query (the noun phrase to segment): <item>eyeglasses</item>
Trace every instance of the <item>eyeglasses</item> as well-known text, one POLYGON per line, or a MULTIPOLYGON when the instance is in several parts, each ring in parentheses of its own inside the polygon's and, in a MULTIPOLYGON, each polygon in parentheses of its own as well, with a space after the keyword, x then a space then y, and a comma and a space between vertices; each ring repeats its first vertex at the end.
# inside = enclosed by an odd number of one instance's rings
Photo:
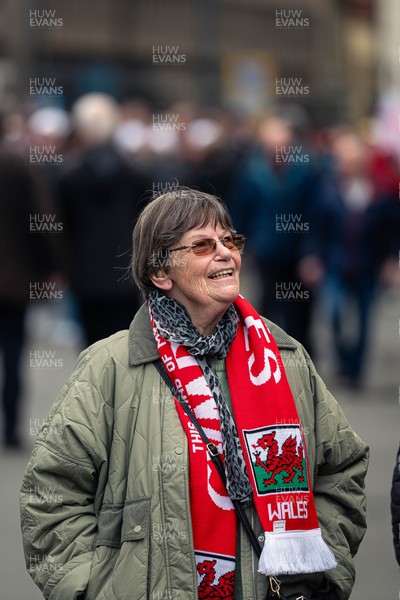
POLYGON ((177 248, 169 249, 169 252, 184 250, 191 250, 195 255, 200 256, 209 255, 216 251, 218 241, 230 250, 243 251, 246 239, 244 235, 238 234, 232 234, 224 237, 219 240, 217 240, 210 238, 206 238, 194 241, 191 245, 182 246, 177 248))

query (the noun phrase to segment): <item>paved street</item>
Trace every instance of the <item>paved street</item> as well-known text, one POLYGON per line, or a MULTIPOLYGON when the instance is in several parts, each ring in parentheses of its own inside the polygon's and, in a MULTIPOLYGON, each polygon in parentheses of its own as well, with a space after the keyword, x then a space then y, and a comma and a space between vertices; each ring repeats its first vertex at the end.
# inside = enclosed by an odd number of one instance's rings
MULTIPOLYGON (((399 317, 395 291, 382 295, 376 308, 376 318, 365 388, 356 392, 348 390, 335 380, 331 363, 329 340, 326 330, 326 317, 321 312, 316 319, 315 330, 318 334, 318 369, 342 406, 351 424, 371 447, 371 464, 367 483, 369 497, 368 516, 369 528, 357 558, 357 581, 351 600, 398 600, 400 585, 399 571, 395 561, 391 537, 389 507, 389 492, 396 451, 400 436, 399 407, 399 317)), ((33 333, 27 347, 25 361, 25 381, 26 397, 24 415, 24 431, 27 451, 21 455, 1 454, 0 459, 2 508, 0 538, 1 555, 0 570, 0 599, 5 600, 37 600, 42 597, 25 570, 19 528, 18 493, 23 472, 29 456, 29 448, 33 446, 35 429, 39 427, 57 393, 71 371, 77 355, 77 348, 65 345, 66 341, 54 328, 45 325, 44 312, 50 308, 36 308, 32 326, 33 333), (51 363, 53 368, 42 368, 43 350, 51 363)))

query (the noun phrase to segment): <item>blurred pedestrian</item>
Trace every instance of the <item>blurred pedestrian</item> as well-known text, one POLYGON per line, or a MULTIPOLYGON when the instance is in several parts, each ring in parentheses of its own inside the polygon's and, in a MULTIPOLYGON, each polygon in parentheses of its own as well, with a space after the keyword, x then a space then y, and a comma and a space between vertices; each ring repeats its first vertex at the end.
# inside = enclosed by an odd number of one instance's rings
POLYGON ((40 175, 42 176, 43 182, 48 188, 48 193, 53 197, 55 196, 57 183, 59 178, 60 170, 66 157, 67 143, 71 127, 69 114, 65 110, 54 107, 45 107, 38 109, 32 113, 27 122, 27 132, 30 152, 32 157, 40 167, 40 175))
POLYGON ((346 129, 337 131, 333 139, 332 150, 334 165, 332 174, 325 179, 321 194, 321 211, 324 215, 324 222, 321 228, 324 233, 327 271, 326 285, 327 301, 330 307, 332 333, 339 374, 345 377, 352 386, 358 386, 362 380, 369 335, 371 310, 380 270, 384 261, 393 252, 397 237, 392 227, 397 220, 389 217, 395 205, 393 197, 385 198, 380 187, 376 184, 369 171, 370 151, 367 145, 356 132, 346 129))
POLYGON ((372 209, 376 216, 376 226, 373 233, 374 270, 383 286, 395 286, 400 283, 399 260, 398 254, 399 250, 400 215, 399 204, 399 192, 400 170, 397 160, 393 154, 374 145, 371 149, 371 159, 368 166, 368 171, 375 187, 375 201, 372 209))
POLYGON ((310 329, 315 290, 323 275, 320 244, 317 206, 319 186, 319 180, 306 147, 296 141, 291 124, 282 118, 271 117, 261 123, 258 134, 259 146, 237 168, 237 175, 233 179, 231 190, 227 200, 235 222, 249 239, 249 253, 255 257, 259 270, 262 293, 259 311, 279 324, 311 351, 310 329))
POLYGON ((188 124, 184 139, 185 174, 182 183, 189 186, 220 197, 227 198, 238 158, 238 154, 228 142, 229 140, 227 128, 228 124, 221 114, 217 113, 216 117, 210 116, 195 119, 188 124))
POLYGON ((89 344, 114 332, 128 327, 132 316, 138 308, 138 296, 127 275, 130 256, 131 229, 138 213, 138 205, 144 193, 150 189, 150 183, 145 176, 124 159, 111 142, 116 127, 119 121, 119 109, 115 100, 105 94, 88 94, 77 101, 73 108, 72 115, 76 135, 82 149, 66 166, 59 183, 59 199, 65 225, 71 287, 76 296, 87 343, 89 344))
POLYGON ((40 223, 54 215, 54 206, 26 158, 2 147, 0 133, 0 187, 1 191, 0 214, 0 255, 1 259, 0 278, 0 348, 2 355, 3 370, 1 392, 3 427, 3 443, 6 448, 18 448, 21 444, 19 421, 21 393, 21 383, 20 364, 26 336, 25 319, 30 299, 30 286, 42 283, 59 267, 57 263, 57 252, 51 235, 40 231, 40 223))

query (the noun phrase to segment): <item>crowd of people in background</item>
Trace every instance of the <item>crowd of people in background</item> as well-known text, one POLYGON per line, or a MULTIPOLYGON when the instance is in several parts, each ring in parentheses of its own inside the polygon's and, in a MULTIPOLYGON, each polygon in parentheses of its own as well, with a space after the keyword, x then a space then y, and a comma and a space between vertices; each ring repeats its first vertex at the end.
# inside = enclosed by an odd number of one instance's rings
POLYGON ((24 340, 24 323, 32 292, 45 282, 68 288, 83 327, 86 345, 128 326, 141 301, 129 278, 132 229, 137 215, 148 199, 179 186, 193 187, 220 197, 226 202, 237 231, 247 236, 246 255, 253 261, 260 291, 257 310, 283 327, 313 355, 311 328, 313 311, 318 294, 326 292, 337 370, 351 386, 359 386, 363 379, 371 312, 378 285, 392 285, 398 276, 398 252, 400 163, 398 157, 380 144, 375 143, 370 129, 340 125, 315 129, 295 112, 278 112, 250 118, 211 107, 200 109, 184 102, 156 111, 142 100, 117 101, 97 92, 80 98, 68 112, 56 107, 44 107, 22 114, 2 115, 0 156, 0 240, 3 265, 0 283, 0 339, 4 365, 3 404, 6 446, 18 445, 17 423, 19 386, 19 366, 24 340))

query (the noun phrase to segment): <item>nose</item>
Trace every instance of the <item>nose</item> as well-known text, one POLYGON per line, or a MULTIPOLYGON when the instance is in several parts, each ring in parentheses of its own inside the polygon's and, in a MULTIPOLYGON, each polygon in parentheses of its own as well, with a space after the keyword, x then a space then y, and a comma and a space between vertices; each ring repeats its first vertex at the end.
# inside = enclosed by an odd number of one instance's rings
POLYGON ((217 240, 215 254, 215 259, 228 260, 231 258, 232 254, 232 250, 231 250, 224 245, 220 240, 217 240))

